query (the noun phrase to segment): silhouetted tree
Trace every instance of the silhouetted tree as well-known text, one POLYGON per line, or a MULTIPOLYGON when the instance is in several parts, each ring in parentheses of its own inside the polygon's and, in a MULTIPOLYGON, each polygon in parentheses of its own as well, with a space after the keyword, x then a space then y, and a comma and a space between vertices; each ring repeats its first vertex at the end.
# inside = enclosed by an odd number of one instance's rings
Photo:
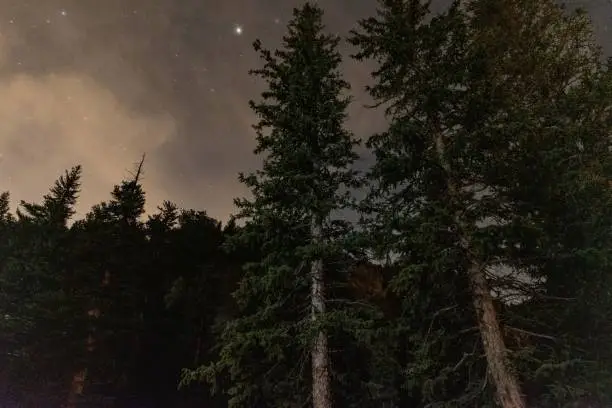
POLYGON ((250 103, 258 117, 256 154, 265 154, 263 169, 252 174, 239 177, 251 190, 254 198, 236 200, 240 217, 247 223, 234 239, 253 242, 260 248, 262 259, 247 265, 244 276, 235 295, 242 311, 241 317, 228 322, 220 339, 222 345, 219 361, 195 372, 195 376, 230 374, 229 406, 258 405, 290 406, 310 400, 316 408, 326 408, 332 405, 332 367, 330 357, 330 336, 335 327, 354 325, 346 311, 330 307, 326 293, 334 283, 325 261, 343 251, 340 236, 347 232, 347 224, 333 220, 334 213, 351 205, 350 194, 346 189, 355 185, 356 177, 350 166, 356 157, 352 147, 357 143, 343 126, 349 101, 345 94, 349 86, 339 75, 340 55, 337 50, 339 38, 323 33, 322 10, 309 3, 294 11, 282 49, 274 52, 263 49, 259 41, 254 44, 264 61, 264 67, 252 72, 265 80, 269 89, 262 94, 263 101, 250 103))
MULTIPOLYGON (((596 243, 608 234, 609 126, 609 75, 599 62, 600 54, 593 44, 589 23, 583 14, 567 15, 554 1, 455 1, 447 11, 432 17, 426 1, 380 0, 378 16, 363 20, 351 40, 360 47, 357 59, 373 59, 380 65, 373 73, 375 84, 368 89, 377 103, 384 106, 391 123, 388 130, 368 140, 377 160, 370 175, 372 190, 368 206, 373 210, 372 229, 398 258, 394 285, 413 312, 412 362, 407 371, 408 382, 417 383, 427 401, 453 406, 490 400, 481 390, 490 389, 502 407, 525 407, 521 379, 566 366, 581 348, 565 348, 545 358, 517 341, 517 333, 535 340, 538 334, 510 324, 507 309, 510 295, 522 302, 541 288, 540 281, 569 280, 585 289, 568 266, 578 260, 586 276, 597 276, 600 284, 608 281, 600 266, 607 263, 608 250, 596 243), (603 229, 593 228, 585 207, 573 205, 579 195, 588 200, 592 196, 597 221, 603 229), (567 246, 569 224, 582 240, 580 245, 567 246), (482 343, 468 348, 473 333, 478 333, 482 343), (486 373, 477 362, 481 352, 486 356, 486 373), (473 325, 467 319, 466 310, 475 317, 473 325)), ((557 405, 566 397, 555 391, 557 405)), ((572 387, 565 378, 565 389, 572 387)))
POLYGON ((70 280, 70 252, 73 245, 67 224, 73 214, 80 186, 81 167, 75 167, 57 180, 53 187, 40 204, 22 202, 15 219, 9 213, 8 194, 3 194, 1 202, 3 243, 0 258, 0 308, 2 315, 0 324, 7 381, 21 399, 35 403, 44 401, 58 405, 62 401, 71 370, 78 365, 81 355, 73 349, 85 327, 85 319, 74 318, 80 310, 79 298, 72 296, 76 289, 70 280))

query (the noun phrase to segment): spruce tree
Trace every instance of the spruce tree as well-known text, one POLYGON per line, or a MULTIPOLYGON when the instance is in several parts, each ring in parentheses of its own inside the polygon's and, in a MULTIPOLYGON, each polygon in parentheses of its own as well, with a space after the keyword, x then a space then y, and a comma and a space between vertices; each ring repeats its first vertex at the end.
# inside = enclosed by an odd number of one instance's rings
POLYGON ((60 227, 66 227, 69 220, 75 213, 74 207, 77 201, 80 188, 80 181, 82 170, 80 166, 75 166, 56 181, 50 192, 43 197, 43 203, 39 204, 21 201, 20 206, 17 210, 17 214, 19 219, 41 224, 56 225, 60 227))
POLYGON ((81 348, 86 356, 81 367, 75 372, 68 406, 75 406, 80 399, 95 398, 99 393, 110 392, 122 382, 126 383, 133 378, 134 367, 138 356, 138 345, 143 332, 143 314, 145 307, 145 284, 149 269, 145 226, 142 217, 145 205, 145 196, 141 183, 143 161, 141 161, 134 175, 113 188, 110 200, 94 206, 84 219, 75 223, 71 229, 77 243, 73 249, 76 277, 79 281, 81 291, 87 295, 87 303, 81 313, 88 318, 88 331, 81 340, 81 348))
POLYGON ((349 99, 346 93, 350 87, 339 74, 341 57, 337 49, 340 38, 324 33, 322 9, 309 3, 295 10, 281 49, 274 52, 264 49, 258 40, 253 47, 262 56, 264 67, 251 72, 264 79, 268 86, 260 101, 249 103, 258 117, 256 154, 263 156, 263 169, 247 175, 241 174, 239 179, 252 191, 252 198, 235 200, 239 211, 237 218, 245 221, 245 225, 232 240, 257 248, 262 259, 245 267, 245 275, 234 295, 241 309, 241 316, 227 324, 221 337, 220 360, 208 372, 229 372, 230 406, 270 406, 287 407, 304 404, 310 399, 315 408, 329 408, 332 404, 332 369, 330 359, 330 332, 336 327, 349 324, 344 317, 347 313, 330 309, 326 293, 333 281, 329 275, 330 266, 325 262, 341 251, 340 236, 346 232, 348 225, 332 218, 335 213, 351 205, 348 189, 355 184, 355 173, 349 168, 356 157, 353 148, 357 143, 343 126, 349 99))
MULTIPOLYGON (((455 1, 447 11, 432 17, 428 2, 416 0, 380 0, 378 16, 363 20, 350 41, 361 48, 355 58, 375 60, 379 65, 369 91, 379 105, 383 105, 391 124, 387 131, 372 137, 368 143, 377 157, 370 176, 373 187, 367 204, 373 211, 371 225, 397 257, 399 270, 394 283, 411 310, 427 310, 425 321, 435 328, 442 314, 461 312, 453 321, 468 323, 466 310, 474 317, 482 344, 442 368, 444 389, 428 397, 436 402, 466 403, 465 397, 482 399, 481 391, 491 385, 497 402, 504 407, 525 407, 525 397, 520 383, 530 375, 515 371, 521 360, 535 357, 516 340, 515 333, 528 336, 530 345, 547 336, 509 325, 509 294, 522 301, 533 298, 544 289, 540 283, 565 272, 550 269, 551 264, 569 265, 568 256, 576 249, 560 245, 568 237, 555 226, 570 220, 585 235, 589 221, 582 212, 560 203, 573 202, 583 189, 594 195, 600 215, 609 201, 603 180, 609 180, 609 114, 607 98, 607 69, 600 64, 600 53, 593 43, 588 20, 580 13, 568 16, 554 1, 492 0, 455 1), (474 374, 474 368, 458 376, 482 352, 486 357, 488 379, 480 375, 481 384, 469 384, 452 392, 452 386, 474 374), (440 303, 445 292, 450 304, 440 303)), ((429 330, 411 341, 412 354, 420 363, 409 371, 424 393, 431 384, 427 368, 445 361, 442 352, 430 345, 443 343, 454 335, 456 350, 473 326, 460 327, 450 324, 437 332, 429 330)), ((588 242, 605 234, 590 229, 588 242)), ((552 364, 540 358, 536 372, 552 364)), ((608 259, 606 251, 597 250, 600 261, 608 259)), ((600 222, 608 222, 607 215, 601 215, 600 222)))
POLYGON ((73 242, 67 224, 73 214, 79 191, 81 170, 78 165, 59 178, 41 203, 30 203, 22 201, 15 220, 8 212, 8 194, 3 194, 0 201, 3 243, 0 252, 0 308, 2 315, 0 321, 1 339, 7 359, 3 361, 9 382, 21 393, 20 399, 34 403, 38 400, 58 404, 62 400, 71 371, 78 365, 81 355, 73 350, 85 328, 85 318, 79 318, 83 300, 74 294, 76 289, 70 273, 73 242))
POLYGON ((6 225, 14 221, 14 217, 10 210, 10 192, 4 192, 0 194, 0 221, 2 225, 6 225))

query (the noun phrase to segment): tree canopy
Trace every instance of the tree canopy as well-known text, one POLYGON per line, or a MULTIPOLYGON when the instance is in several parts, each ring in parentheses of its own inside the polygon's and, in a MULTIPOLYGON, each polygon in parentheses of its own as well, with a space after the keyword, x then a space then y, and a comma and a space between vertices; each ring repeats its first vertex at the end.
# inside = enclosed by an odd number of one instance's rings
POLYGON ((346 41, 329 32, 322 7, 309 2, 295 9, 279 48, 273 51, 254 41, 262 65, 250 71, 266 88, 250 105, 256 117, 254 154, 261 159, 259 169, 247 169, 237 177, 250 193, 236 199, 237 212, 224 224, 202 210, 182 209, 168 200, 148 214, 142 180, 144 157, 135 172, 112 189, 108 200, 94 206, 80 218, 75 214, 81 186, 81 166, 66 170, 39 202, 11 203, 9 192, 0 194, 0 406, 35 407, 304 407, 562 407, 611 405, 612 321, 612 154, 612 60, 606 61, 592 38, 591 22, 583 12, 569 12, 551 0, 458 0, 434 15, 427 0, 379 0, 377 13, 358 22, 346 41), (373 68, 366 90, 386 117, 386 126, 361 145, 347 124, 352 89, 342 75, 343 61, 373 68), (357 172, 358 150, 372 165, 357 172), (342 54, 349 44, 355 54, 349 59, 342 54), (348 212, 359 215, 359 222, 348 222, 348 212), (365 189, 366 197, 359 201, 355 189, 365 189))

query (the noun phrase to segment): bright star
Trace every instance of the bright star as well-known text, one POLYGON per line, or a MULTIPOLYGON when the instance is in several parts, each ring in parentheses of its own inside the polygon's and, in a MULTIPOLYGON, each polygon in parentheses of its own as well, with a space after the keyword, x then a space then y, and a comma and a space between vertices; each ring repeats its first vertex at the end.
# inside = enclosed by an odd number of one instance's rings
POLYGON ((234 27, 234 31, 235 35, 241 35, 243 33, 243 29, 241 25, 235 25, 234 27))
POLYGON ((67 16, 67 14, 66 10, 60 10, 59 14, 62 16, 67 16))

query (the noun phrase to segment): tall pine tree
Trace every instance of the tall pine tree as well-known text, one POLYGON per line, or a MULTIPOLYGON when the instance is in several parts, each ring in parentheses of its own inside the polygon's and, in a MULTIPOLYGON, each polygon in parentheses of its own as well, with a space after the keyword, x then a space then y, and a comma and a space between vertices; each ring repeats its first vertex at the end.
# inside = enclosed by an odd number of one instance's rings
POLYGON ((75 296, 76 289, 71 278, 71 248, 74 243, 67 225, 73 213, 80 188, 81 167, 76 166, 59 178, 40 204, 22 201, 15 220, 8 212, 8 194, 2 195, 0 203, 4 243, 0 251, 0 299, 2 342, 7 358, 3 363, 3 370, 7 370, 8 380, 19 399, 35 404, 42 402, 60 404, 71 372, 79 363, 82 356, 74 348, 85 328, 85 318, 79 318, 82 298, 75 296))
MULTIPOLYGON (((414 361, 410 372, 432 402, 466 403, 466 397, 483 399, 482 391, 490 388, 499 404, 506 408, 526 406, 521 383, 529 374, 515 371, 521 359, 534 358, 516 337, 527 337, 531 346, 552 333, 537 333, 509 325, 507 297, 512 294, 522 302, 545 290, 540 283, 566 272, 577 248, 566 245, 568 231, 553 227, 568 222, 591 244, 605 233, 584 226, 594 222, 573 204, 582 191, 597 204, 598 222, 608 222, 605 207, 609 201, 604 180, 609 180, 609 115, 603 66, 599 62, 600 55, 592 40, 588 21, 583 14, 567 15, 554 1, 504 0, 455 1, 447 11, 432 17, 428 2, 417 0, 381 0, 378 16, 364 20, 350 41, 361 48, 357 59, 372 59, 379 63, 370 93, 384 107, 391 123, 387 131, 368 140, 378 160, 371 173, 373 187, 369 205, 374 211, 372 227, 384 236, 399 259, 395 285, 412 310, 421 310, 430 324, 411 344, 414 361), (436 348, 452 337, 461 354, 446 362, 449 347, 436 348), (432 380, 426 377, 433 363, 443 387, 431 393, 432 380), (438 326, 442 315, 459 312, 453 320, 468 326, 438 326), (468 334, 479 333, 480 345, 460 350, 468 334), (487 375, 476 369, 479 354, 486 356, 487 375), (483 382, 456 387, 464 379, 477 377, 483 382), (467 310, 476 324, 469 325, 467 310), (449 304, 440 303, 445 292, 449 304)), ((596 247, 596 257, 582 246, 580 267, 587 268, 586 258, 607 262, 607 253, 596 247)), ((556 364, 540 359, 533 371, 546 371, 556 364)))
POLYGON ((346 94, 349 87, 338 72, 341 58, 337 50, 339 38, 324 33, 322 10, 309 2, 295 12, 288 28, 288 35, 283 38, 283 49, 274 52, 264 49, 258 40, 253 47, 264 59, 264 67, 251 72, 267 81, 268 90, 262 94, 262 100, 250 104, 260 120, 256 126, 257 146, 255 153, 264 156, 263 169, 248 175, 240 174, 240 180, 251 189, 254 198, 235 200, 239 210, 238 218, 246 221, 245 227, 238 232, 234 240, 255 246, 262 255, 260 262, 248 264, 235 296, 242 311, 241 317, 227 324, 221 339, 220 359, 210 370, 230 373, 230 406, 271 406, 286 407, 300 405, 311 399, 314 408, 332 407, 332 373, 329 336, 334 327, 349 324, 343 311, 330 309, 326 293, 333 283, 326 260, 338 255, 342 248, 340 238, 349 227, 332 216, 351 205, 349 188, 355 184, 356 176, 350 168, 357 155, 352 151, 357 143, 343 125, 350 100, 346 94))
POLYGON ((81 347, 85 352, 87 358, 74 376, 68 406, 74 406, 84 398, 96 398, 98 394, 121 388, 127 389, 133 376, 143 329, 143 315, 145 307, 145 282, 150 270, 146 254, 147 238, 143 220, 145 196, 141 183, 143 158, 133 176, 113 188, 110 200, 94 206, 84 219, 75 223, 72 229, 78 243, 73 249, 73 260, 82 291, 87 293, 88 303, 82 312, 89 319, 89 332, 82 340, 81 347))

